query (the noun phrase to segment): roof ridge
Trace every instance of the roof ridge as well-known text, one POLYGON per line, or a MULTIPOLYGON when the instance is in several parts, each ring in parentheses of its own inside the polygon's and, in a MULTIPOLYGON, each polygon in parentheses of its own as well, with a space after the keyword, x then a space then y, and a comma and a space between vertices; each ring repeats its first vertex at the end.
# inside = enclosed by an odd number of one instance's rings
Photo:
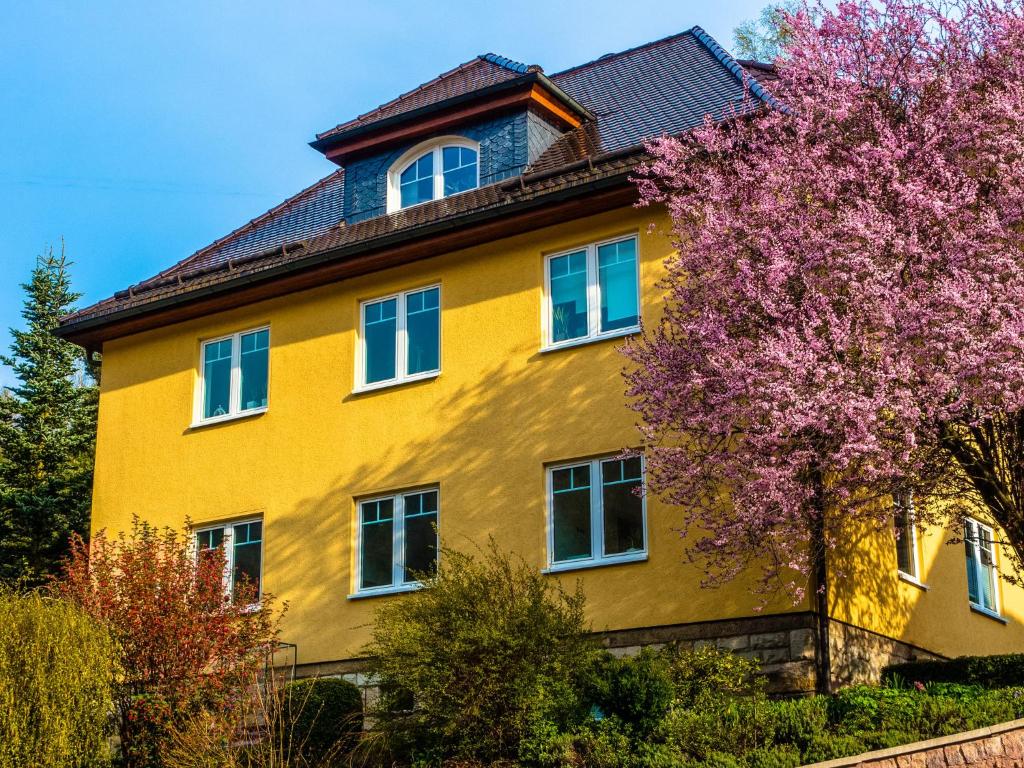
POLYGON ((586 62, 573 66, 549 76, 552 80, 561 76, 596 64, 602 62, 617 58, 649 48, 653 48, 676 40, 687 35, 692 35, 696 27, 652 41, 647 42, 621 51, 608 53, 586 62))
POLYGON ((322 178, 263 213, 257 216, 218 239, 201 248, 150 278, 135 285, 141 285, 152 282, 181 269, 191 262, 237 237, 297 203, 299 199, 325 186, 339 176, 344 174, 344 168, 340 168, 322 178))
POLYGON ((525 74, 529 72, 543 72, 543 68, 538 65, 533 64, 529 65, 516 61, 500 55, 489 52, 487 53, 478 55, 478 58, 503 67, 519 74, 525 74))
MULTIPOLYGON (((471 66, 479 61, 483 61, 516 72, 514 68, 484 57, 488 55, 478 55, 471 59, 442 73, 410 90, 403 93, 388 101, 383 103, 372 109, 355 117, 338 124, 334 127, 316 135, 317 140, 329 137, 333 135, 345 126, 362 121, 407 98, 414 95, 471 66)), ((505 60, 512 64, 519 64, 509 59, 505 60)), ((493 54, 487 54, 496 58, 505 58, 498 57, 493 54)))
POLYGON ((733 56, 727 51, 699 25, 695 25, 690 31, 702 45, 709 50, 716 59, 740 81, 742 85, 762 101, 775 108, 785 109, 756 79, 749 75, 733 56))

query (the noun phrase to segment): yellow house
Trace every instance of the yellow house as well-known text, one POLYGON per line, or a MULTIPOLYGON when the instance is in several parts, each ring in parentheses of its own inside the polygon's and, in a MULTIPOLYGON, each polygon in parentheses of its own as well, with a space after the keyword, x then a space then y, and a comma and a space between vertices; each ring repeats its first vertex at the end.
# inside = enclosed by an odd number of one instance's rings
POLYGON ((998 579, 992 530, 977 526, 967 546, 947 546, 943 531, 917 530, 907 509, 894 511, 904 536, 869 532, 833 558, 837 575, 829 602, 832 667, 824 669, 812 599, 798 605, 783 596, 763 608, 742 581, 714 590, 700 588, 700 569, 683 561, 675 509, 633 492, 643 481, 643 461, 621 455, 639 439, 623 393, 621 342, 660 314, 662 264, 671 251, 665 211, 638 207, 632 176, 647 137, 679 133, 742 107, 745 81, 755 102, 769 98, 771 67, 736 61, 699 27, 555 74, 487 53, 317 137, 312 146, 338 167, 310 188, 150 279, 66 318, 59 333, 103 357, 92 527, 114 531, 128 527, 133 514, 160 526, 193 523, 198 547, 226 547, 230 585, 245 576, 290 605, 283 630, 301 674, 354 673, 377 605, 418 587, 413 575, 435 565, 439 535, 448 547, 471 548, 490 537, 555 578, 582 580, 594 629, 613 650, 671 641, 715 643, 760 658, 781 690, 808 690, 827 674, 839 682, 870 676, 892 659, 1013 651, 1024 642, 1022 593, 998 579))

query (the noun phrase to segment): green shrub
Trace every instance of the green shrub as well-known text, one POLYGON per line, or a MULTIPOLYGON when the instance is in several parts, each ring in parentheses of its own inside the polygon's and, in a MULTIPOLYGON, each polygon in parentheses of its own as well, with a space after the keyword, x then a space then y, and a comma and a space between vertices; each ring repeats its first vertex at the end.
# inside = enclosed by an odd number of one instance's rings
POLYGON ((801 750, 792 745, 784 744, 771 747, 763 747, 752 750, 743 757, 743 768, 796 768, 802 764, 802 757, 801 750))
POLYGON ((867 746, 857 737, 846 734, 821 734, 807 747, 802 756, 804 763, 811 763, 860 754, 867 751, 867 746))
POLYGON ((296 752, 310 764, 317 764, 324 761, 332 754, 351 751, 363 727, 361 690, 356 686, 345 680, 333 678, 319 678, 292 682, 285 686, 283 710, 286 731, 296 752))
POLYGON ((1009 654, 988 656, 963 656, 949 660, 923 661, 910 662, 889 666, 883 670, 883 680, 892 680, 898 678, 911 682, 932 683, 954 683, 970 685, 979 685, 992 688, 1024 686, 1024 654, 1009 654))
POLYGON ((15 768, 33 766, 100 766, 108 763, 107 735, 111 732, 112 688, 115 675, 114 648, 108 633, 70 603, 35 592, 23 595, 0 589, 0 765, 15 768))
POLYGON ((765 726, 773 743, 791 745, 801 751, 807 748, 811 742, 825 732, 828 727, 828 712, 829 698, 820 696, 771 701, 766 708, 765 726))
POLYGON ((582 690, 599 651, 586 634, 583 592, 568 593, 530 564, 502 555, 494 545, 475 556, 445 549, 436 575, 424 579, 426 588, 386 603, 377 612, 371 642, 364 651, 371 658, 370 671, 386 690, 409 692, 416 707, 397 711, 389 695, 373 708, 374 728, 366 743, 391 753, 391 758, 410 761, 475 760, 485 763, 519 758, 520 746, 539 731, 571 732, 590 715, 582 690))
POLYGON ((647 736, 660 726, 674 700, 674 686, 668 660, 665 654, 644 648, 637 656, 618 658, 608 655, 598 665, 594 676, 596 680, 591 696, 593 702, 604 715, 617 718, 638 735, 647 736))

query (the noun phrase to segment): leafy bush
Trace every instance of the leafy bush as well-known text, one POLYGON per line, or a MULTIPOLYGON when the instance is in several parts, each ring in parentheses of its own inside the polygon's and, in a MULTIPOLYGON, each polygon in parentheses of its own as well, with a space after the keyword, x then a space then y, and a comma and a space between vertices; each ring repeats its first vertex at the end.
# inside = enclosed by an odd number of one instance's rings
POLYGON ((501 554, 494 544, 476 556, 445 549, 437 574, 425 578, 426 588, 386 603, 377 612, 371 643, 365 650, 370 659, 370 669, 384 692, 370 714, 375 724, 366 748, 390 752, 393 759, 435 764, 447 759, 487 762, 517 759, 523 744, 551 744, 544 734, 570 732, 588 717, 589 707, 583 693, 599 652, 586 635, 583 592, 568 593, 529 564, 501 554), (399 701, 402 692, 414 702, 412 709, 399 701))
POLYGON ((100 766, 108 763, 107 736, 111 726, 112 690, 116 671, 114 646, 107 631, 70 603, 34 592, 22 595, 0 589, 0 765, 18 768, 32 766, 66 766, 70 768, 100 766))
POLYGON ((350 751, 363 727, 361 690, 356 686, 345 680, 333 678, 319 678, 292 682, 284 687, 284 713, 287 731, 298 752, 304 759, 313 764, 325 761, 331 753, 350 751))
POLYGON ((62 580, 56 584, 57 592, 107 627, 116 644, 120 669, 114 692, 118 731, 127 768, 159 767, 173 720, 192 716, 201 709, 226 710, 255 671, 262 668, 277 636, 279 615, 270 596, 263 595, 258 612, 246 607, 256 599, 251 585, 236 586, 233 598, 224 592, 224 552, 219 548, 196 558, 192 530, 158 529, 134 518, 132 530, 113 539, 100 532, 88 544, 75 538, 62 580))
POLYGON ((979 685, 992 688, 1024 686, 1024 654, 1008 654, 987 656, 963 656, 948 660, 920 661, 892 665, 883 669, 883 680, 891 681, 897 678, 913 682, 930 683, 954 683, 966 685, 979 685))
POLYGON ((674 699, 674 685, 669 662, 665 654, 644 648, 637 656, 624 658, 606 657, 598 666, 591 698, 602 714, 618 718, 628 727, 639 735, 649 735, 659 726, 671 707, 674 699))

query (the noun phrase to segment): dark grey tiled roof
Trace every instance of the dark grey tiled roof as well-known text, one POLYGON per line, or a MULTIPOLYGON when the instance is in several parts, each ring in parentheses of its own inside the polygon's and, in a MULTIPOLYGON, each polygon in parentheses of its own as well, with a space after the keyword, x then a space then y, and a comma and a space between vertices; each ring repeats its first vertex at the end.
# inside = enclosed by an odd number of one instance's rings
MULTIPOLYGON (((774 101, 763 85, 774 80, 771 67, 753 62, 738 63, 698 26, 686 32, 619 53, 611 54, 551 76, 551 81, 594 114, 595 119, 557 140, 526 172, 546 176, 575 161, 635 147, 658 135, 682 133, 701 124, 707 114, 718 120, 774 101)), ((112 312, 123 306, 135 306, 148 300, 147 296, 187 293, 193 286, 233 277, 236 261, 244 261, 246 270, 257 268, 253 259, 274 262, 310 255, 312 248, 331 248, 373 237, 382 226, 386 231, 416 226, 415 217, 444 218, 476 208, 495 208, 512 198, 488 188, 363 223, 347 226, 343 218, 344 170, 338 170, 273 209, 147 281, 67 318, 64 324, 112 312)), ((401 113, 467 88, 482 87, 538 69, 487 53, 330 132, 401 113)), ((523 185, 523 194, 540 194, 535 182, 523 185)))

